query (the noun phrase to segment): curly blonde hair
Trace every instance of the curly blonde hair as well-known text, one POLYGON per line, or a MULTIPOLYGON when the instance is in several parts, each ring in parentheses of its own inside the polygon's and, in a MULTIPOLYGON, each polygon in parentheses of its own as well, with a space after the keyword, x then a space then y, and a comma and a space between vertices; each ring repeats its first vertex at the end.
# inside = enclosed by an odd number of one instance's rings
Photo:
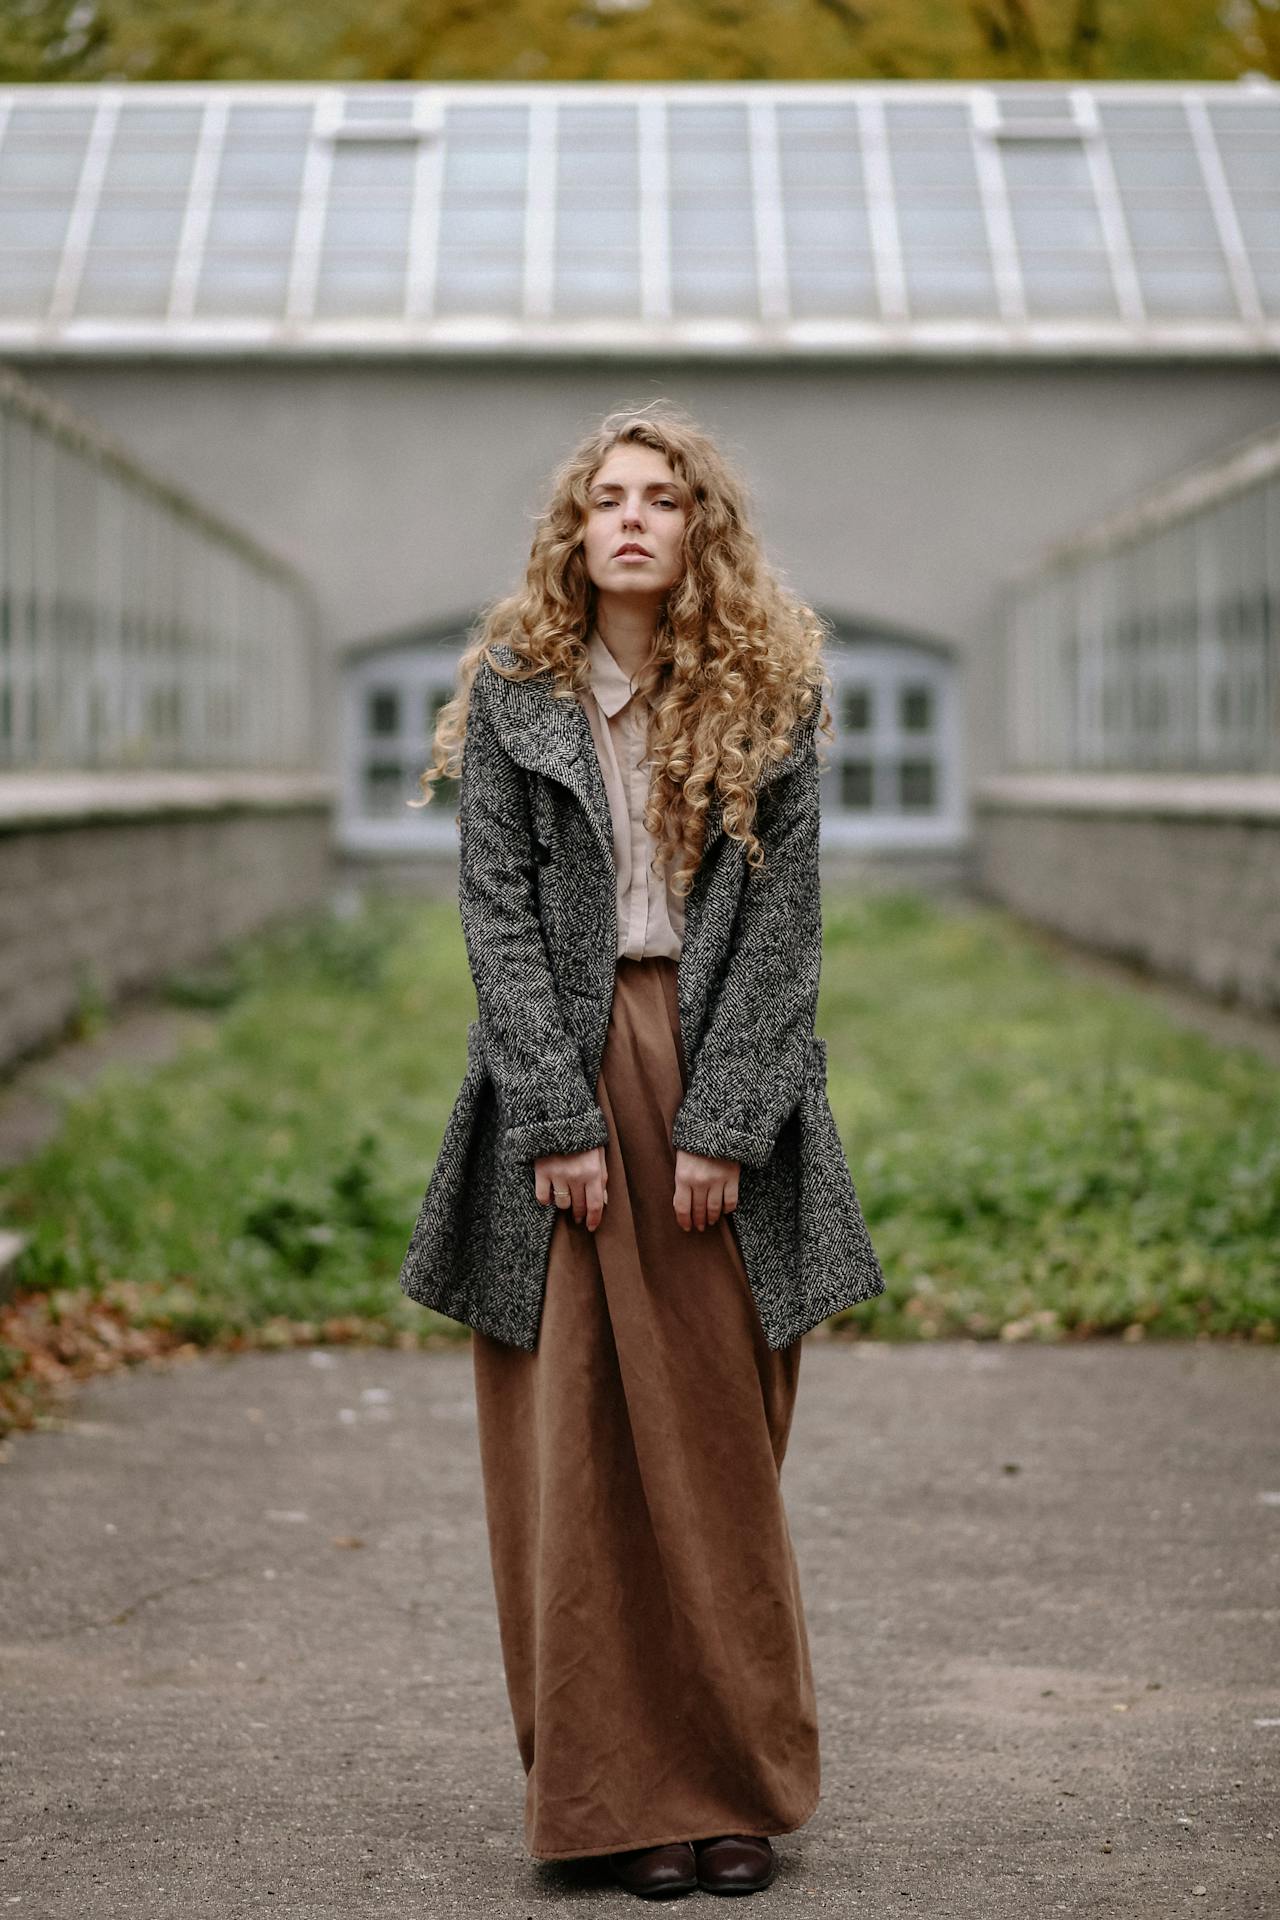
POLYGON ((690 494, 683 546, 684 573, 668 592, 658 619, 653 656, 634 682, 639 695, 657 699, 649 720, 650 787, 644 820, 656 843, 655 869, 670 860, 672 891, 687 895, 700 862, 708 808, 718 795, 725 832, 743 845, 751 867, 764 865, 764 851, 754 832, 757 782, 767 763, 786 756, 793 728, 820 703, 819 724, 829 728, 828 676, 822 654, 828 630, 821 617, 787 590, 767 562, 749 524, 747 488, 715 444, 688 416, 663 402, 613 411, 567 456, 553 475, 548 503, 538 517, 523 585, 480 611, 458 664, 457 692, 437 713, 432 764, 419 777, 425 806, 439 777, 459 777, 471 684, 483 658, 507 679, 523 680, 550 669, 556 696, 574 698, 591 683, 586 648, 594 623, 597 594, 586 568, 583 543, 592 479, 613 446, 636 443, 661 453, 690 494), (523 665, 512 671, 493 659, 492 650, 503 643, 519 654, 523 665))

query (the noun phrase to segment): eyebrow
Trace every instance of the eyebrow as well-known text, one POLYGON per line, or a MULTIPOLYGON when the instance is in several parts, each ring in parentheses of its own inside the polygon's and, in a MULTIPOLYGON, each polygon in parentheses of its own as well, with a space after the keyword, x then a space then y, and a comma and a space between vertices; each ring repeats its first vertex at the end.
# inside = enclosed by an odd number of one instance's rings
MULTIPOLYGON (((680 492, 680 482, 670 481, 648 483, 643 490, 647 493, 657 491, 680 492)), ((608 490, 619 490, 623 483, 619 482, 601 482, 597 481, 592 483, 589 491, 594 492, 601 489, 608 490)))

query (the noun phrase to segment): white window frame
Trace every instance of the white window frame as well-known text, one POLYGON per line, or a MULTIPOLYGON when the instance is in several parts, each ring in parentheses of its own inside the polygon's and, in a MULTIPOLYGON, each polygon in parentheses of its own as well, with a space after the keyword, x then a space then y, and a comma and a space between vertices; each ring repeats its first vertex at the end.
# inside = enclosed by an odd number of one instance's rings
POLYGON ((825 652, 832 683, 832 737, 819 734, 819 755, 826 763, 822 776, 823 844, 874 851, 917 848, 956 848, 966 841, 969 830, 962 775, 961 681, 957 658, 943 647, 895 636, 885 635, 832 643, 825 652), (884 793, 900 760, 928 756, 935 766, 935 806, 928 811, 903 811, 884 793), (873 807, 866 811, 841 804, 841 767, 846 760, 869 757, 874 767, 873 807), (932 697, 933 726, 926 735, 902 728, 899 701, 902 688, 917 684, 928 686, 932 697), (872 690, 872 723, 867 735, 843 725, 843 694, 861 684, 872 690), (928 754, 912 755, 912 749, 928 742, 928 754))

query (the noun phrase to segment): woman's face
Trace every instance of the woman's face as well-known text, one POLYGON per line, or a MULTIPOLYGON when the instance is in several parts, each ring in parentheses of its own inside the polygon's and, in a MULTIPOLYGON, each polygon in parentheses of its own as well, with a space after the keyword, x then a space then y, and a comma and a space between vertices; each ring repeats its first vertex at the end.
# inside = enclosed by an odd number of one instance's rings
POLYGON ((623 442, 610 450, 590 483, 588 515, 584 535, 584 555, 589 577, 600 592, 660 596, 680 579, 684 568, 682 549, 689 495, 661 453, 644 446, 623 442))

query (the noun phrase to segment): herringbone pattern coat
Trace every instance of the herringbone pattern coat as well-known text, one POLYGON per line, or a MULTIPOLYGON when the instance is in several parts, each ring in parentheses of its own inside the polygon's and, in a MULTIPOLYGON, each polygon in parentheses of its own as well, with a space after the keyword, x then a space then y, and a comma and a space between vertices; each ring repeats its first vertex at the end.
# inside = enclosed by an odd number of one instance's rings
MULTIPOLYGON (((536 1346, 556 1207, 536 1200, 533 1161, 539 1155, 607 1144, 608 1126, 594 1095, 609 1025, 617 949, 615 872, 608 800, 585 710, 576 697, 556 697, 549 672, 516 684, 482 663, 472 686, 461 772, 459 904, 479 1016, 468 1028, 466 1074, 451 1112, 399 1277, 405 1294, 499 1340, 530 1350, 536 1346)), ((753 873, 712 801, 700 867, 689 897, 678 974, 679 1013, 689 1083, 673 1129, 673 1146, 742 1163, 733 1223, 768 1344, 780 1349, 840 1309, 885 1290, 826 1093, 826 1043, 814 1034, 821 956, 817 707, 796 729, 792 753, 761 776, 756 823, 767 865, 753 873)), ((505 646, 495 657, 513 667, 518 657, 505 646)))

